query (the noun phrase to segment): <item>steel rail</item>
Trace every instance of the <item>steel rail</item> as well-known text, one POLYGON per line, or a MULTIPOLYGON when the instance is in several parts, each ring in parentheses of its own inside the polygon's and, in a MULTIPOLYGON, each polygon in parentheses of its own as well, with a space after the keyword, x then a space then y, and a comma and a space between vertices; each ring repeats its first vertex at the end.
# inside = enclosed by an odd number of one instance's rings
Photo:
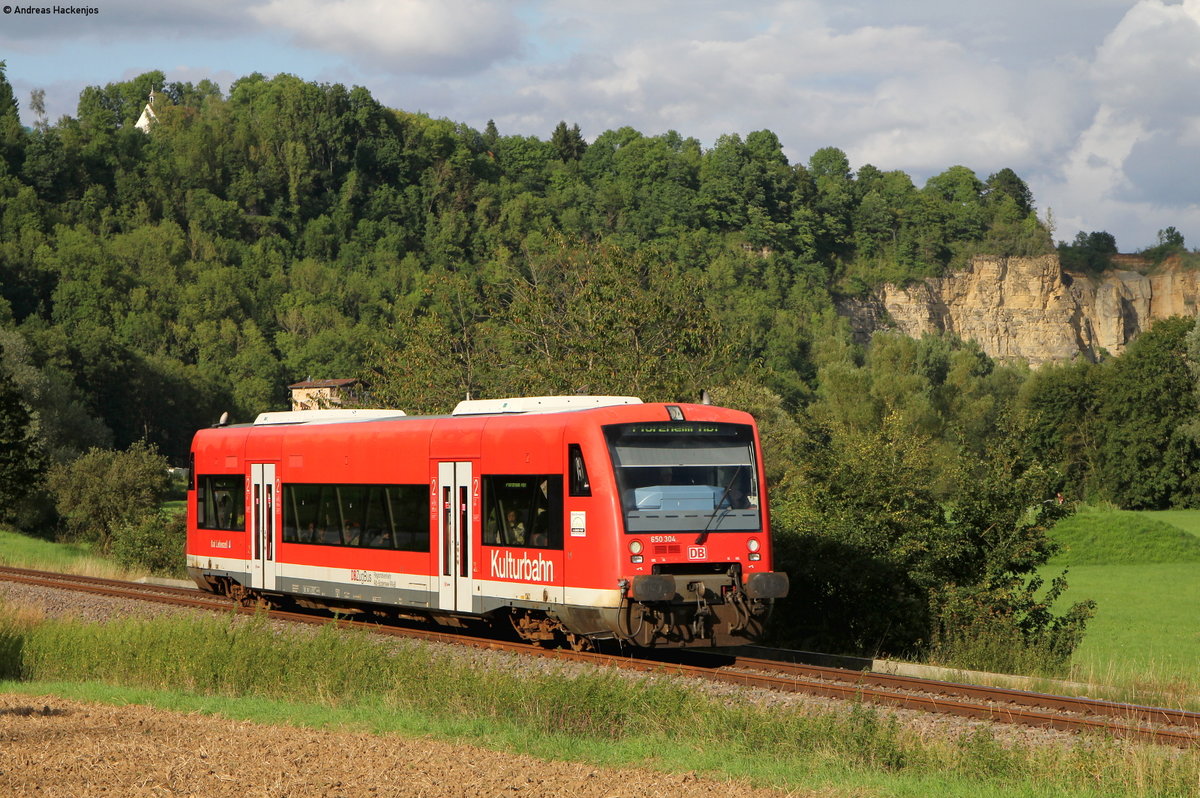
POLYGON ((192 606, 228 605, 228 599, 204 593, 194 588, 182 588, 173 586, 134 582, 73 574, 64 574, 0 566, 0 580, 88 592, 117 597, 156 601, 192 606))

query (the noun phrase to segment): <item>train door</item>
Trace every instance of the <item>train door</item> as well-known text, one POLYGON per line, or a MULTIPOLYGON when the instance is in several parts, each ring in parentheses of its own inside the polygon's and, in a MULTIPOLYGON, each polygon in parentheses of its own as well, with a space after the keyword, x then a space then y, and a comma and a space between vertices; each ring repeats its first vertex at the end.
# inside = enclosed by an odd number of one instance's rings
POLYGON ((439 609, 472 611, 473 564, 472 559, 473 540, 476 536, 474 529, 479 497, 478 478, 473 476, 472 462, 439 462, 438 467, 438 559, 439 609))
POLYGON ((275 463, 253 463, 251 467, 250 494, 249 498, 251 539, 251 587, 264 590, 275 590, 277 569, 275 560, 276 512, 275 463))

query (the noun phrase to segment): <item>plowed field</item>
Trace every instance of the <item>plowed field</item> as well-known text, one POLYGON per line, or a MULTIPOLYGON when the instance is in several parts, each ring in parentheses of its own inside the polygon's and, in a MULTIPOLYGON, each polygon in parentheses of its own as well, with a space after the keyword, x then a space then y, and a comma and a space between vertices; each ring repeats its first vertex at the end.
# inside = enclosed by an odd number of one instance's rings
POLYGON ((714 781, 689 774, 665 774, 648 770, 599 768, 580 764, 553 762, 441 741, 271 726, 137 706, 114 707, 55 698, 0 694, 0 796, 235 796, 239 798, 321 796, 543 796, 579 798, 654 798, 658 796, 720 796, 724 798, 766 798, 784 793, 751 788, 743 783, 714 781))

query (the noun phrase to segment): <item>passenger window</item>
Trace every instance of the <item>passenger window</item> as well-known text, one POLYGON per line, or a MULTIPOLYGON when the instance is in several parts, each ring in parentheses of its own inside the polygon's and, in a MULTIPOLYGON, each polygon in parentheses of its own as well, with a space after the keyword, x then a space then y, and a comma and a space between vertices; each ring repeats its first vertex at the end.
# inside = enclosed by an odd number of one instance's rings
POLYGON ((429 527, 425 485, 354 485, 323 484, 283 484, 284 516, 284 542, 408 551, 429 551, 429 527))
POLYGON ((230 530, 241 531, 245 529, 245 482, 242 476, 199 475, 197 479, 197 525, 199 529, 230 530))
POLYGON ((558 475, 521 475, 501 476, 485 475, 483 479, 485 512, 483 543, 487 545, 555 549, 562 549, 562 477, 558 475))
POLYGON ((568 451, 570 483, 569 488, 569 495, 573 497, 586 497, 591 496, 590 484, 587 473, 586 465, 580 445, 570 443, 568 451))

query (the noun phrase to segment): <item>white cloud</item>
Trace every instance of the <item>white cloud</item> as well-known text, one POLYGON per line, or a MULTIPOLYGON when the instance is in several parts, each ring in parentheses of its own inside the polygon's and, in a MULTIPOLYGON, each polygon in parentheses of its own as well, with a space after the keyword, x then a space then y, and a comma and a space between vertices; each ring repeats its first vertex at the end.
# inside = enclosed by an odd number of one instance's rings
POLYGON ((1178 5, 1168 5, 1160 0, 1144 0, 1131 10, 1097 50, 1092 79, 1102 89, 1106 102, 1134 113, 1161 114, 1170 119, 1181 108, 1194 113, 1200 109, 1200 98, 1194 90, 1196 78, 1200 76, 1200 0, 1186 0, 1178 5))
POLYGON ((382 71, 434 75, 475 73, 518 52, 520 25, 506 5, 477 0, 271 0, 265 4, 249 8, 250 15, 265 26, 291 34, 301 46, 340 53, 382 71))
MULTIPOLYGON (((1171 224, 1183 229, 1200 221, 1200 196, 1191 181, 1181 177, 1200 157, 1200 100, 1193 90, 1200 76, 1200 0, 1171 4, 1156 0, 1140 0, 1118 23, 1097 49, 1087 84, 1097 102, 1095 113, 1065 156, 1060 175, 1043 189, 1058 208, 1070 209, 1060 218, 1062 238, 1070 239, 1077 231, 1107 230, 1116 234, 1121 249, 1130 250, 1153 244, 1156 231, 1171 224)), ((1192 236, 1200 235, 1200 229, 1193 227, 1192 236)))
MULTIPOLYGON (((1077 61, 1060 58, 1051 71, 1044 62, 1001 66, 931 28, 912 25, 833 27, 822 3, 743 4, 732 11, 685 13, 679 6, 611 4, 587 18, 576 6, 545 24, 559 36, 564 29, 574 32, 574 48, 554 65, 517 64, 505 69, 497 85, 518 86, 514 114, 499 107, 488 113, 505 131, 538 118, 531 132, 548 130, 558 118, 578 122, 591 137, 610 127, 629 125, 649 134, 675 129, 711 144, 720 134, 770 128, 779 135, 793 160, 804 160, 819 147, 832 144, 846 150, 852 161, 933 174, 959 162, 986 172, 1008 166, 1016 168, 1049 160, 1054 149, 1065 147, 1082 111, 1065 75, 1078 79, 1083 68, 1077 61)), ((469 90, 457 98, 465 109, 477 95, 469 90)), ((496 88, 487 82, 480 95, 496 88)))

